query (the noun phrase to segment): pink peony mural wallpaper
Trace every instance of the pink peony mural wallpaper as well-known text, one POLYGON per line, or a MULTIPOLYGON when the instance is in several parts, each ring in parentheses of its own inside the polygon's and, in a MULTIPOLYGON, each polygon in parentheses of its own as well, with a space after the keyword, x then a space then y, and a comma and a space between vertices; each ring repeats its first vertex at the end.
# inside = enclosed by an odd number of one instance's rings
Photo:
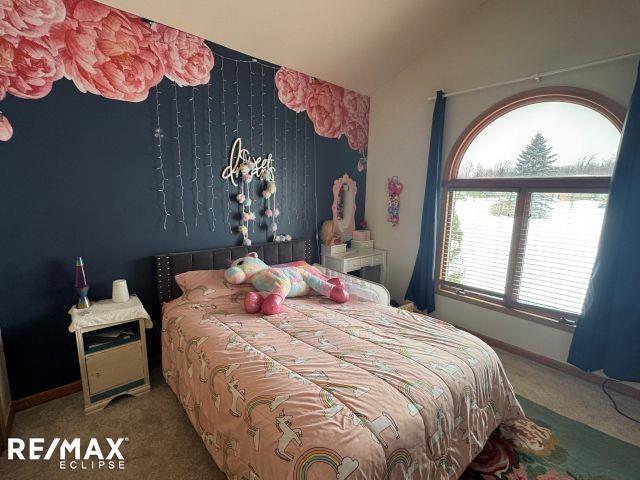
MULTIPOLYGON (((289 108, 297 112, 306 111, 309 118, 313 123, 315 132, 319 135, 330 138, 338 138, 345 135, 351 148, 364 154, 368 143, 369 115, 369 97, 324 81, 317 80, 307 75, 282 66, 276 74, 275 80, 280 101, 289 108)), ((365 159, 360 159, 359 170, 364 168, 365 159)))
MULTIPOLYGON (((8 94, 25 99, 38 99, 48 95, 56 81, 64 77, 72 81, 81 92, 129 102, 146 101, 150 90, 165 77, 182 87, 208 84, 214 64, 214 55, 202 38, 132 15, 91 0, 0 0, 0 101, 8 94)), ((362 153, 358 168, 365 169, 368 138, 369 97, 365 96, 282 66, 274 75, 279 100, 288 108, 298 113, 305 111, 318 135, 336 139, 345 135, 350 148, 362 153)), ((10 140, 13 131, 9 118, 0 112, 0 141, 10 140)))

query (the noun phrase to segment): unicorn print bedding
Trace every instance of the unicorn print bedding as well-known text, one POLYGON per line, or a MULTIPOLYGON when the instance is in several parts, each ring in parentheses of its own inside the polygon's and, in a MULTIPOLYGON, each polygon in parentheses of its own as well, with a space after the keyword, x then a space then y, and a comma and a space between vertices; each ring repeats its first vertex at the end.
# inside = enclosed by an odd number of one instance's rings
POLYGON ((320 295, 286 299, 282 312, 271 316, 244 313, 243 300, 250 285, 233 285, 225 281, 220 270, 213 280, 186 290, 182 297, 163 305, 162 347, 163 373, 216 463, 230 479, 267 480, 456 479, 480 451, 493 430, 504 421, 524 416, 496 353, 478 338, 435 319, 364 301, 353 295, 348 303, 338 304, 320 295))

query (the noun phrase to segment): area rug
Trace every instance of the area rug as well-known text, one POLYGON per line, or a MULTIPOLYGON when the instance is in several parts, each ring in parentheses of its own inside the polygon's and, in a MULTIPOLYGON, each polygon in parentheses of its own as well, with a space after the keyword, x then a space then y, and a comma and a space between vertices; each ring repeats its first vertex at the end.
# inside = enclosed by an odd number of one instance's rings
POLYGON ((483 450, 462 476, 461 480, 624 480, 640 479, 640 448, 607 435, 588 426, 565 417, 519 396, 519 399, 528 419, 502 426, 493 434, 483 450))

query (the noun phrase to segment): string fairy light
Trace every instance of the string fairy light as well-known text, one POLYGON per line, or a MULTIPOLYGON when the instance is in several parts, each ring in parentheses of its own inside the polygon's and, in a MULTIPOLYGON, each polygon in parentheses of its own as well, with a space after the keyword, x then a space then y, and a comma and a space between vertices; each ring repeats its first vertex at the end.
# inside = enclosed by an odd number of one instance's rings
MULTIPOLYGON (((240 137, 240 125, 241 121, 240 114, 240 100, 239 79, 238 62, 234 62, 234 81, 233 85, 235 86, 235 100, 236 114, 235 119, 236 123, 234 132, 236 138, 240 137)), ((245 209, 244 204, 241 204, 240 206, 239 213, 242 220, 243 215, 244 217, 245 209)), ((239 193, 244 195, 244 181, 239 187, 239 193)))
MULTIPOLYGON (((224 65, 225 57, 221 57, 221 104, 222 122, 224 137, 224 152, 223 157, 229 154, 229 149, 227 125, 226 108, 225 96, 226 96, 226 80, 224 76, 224 65)), ((225 195, 226 199, 225 203, 226 209, 226 222, 228 233, 233 233, 230 222, 230 191, 229 182, 225 182, 225 195)))
MULTIPOLYGON (((304 127, 304 145, 303 154, 304 158, 303 163, 303 191, 306 196, 307 188, 308 166, 307 154, 308 132, 308 122, 305 118, 304 127)), ((308 220, 308 209, 306 203, 307 202, 303 202, 303 218, 305 229, 307 231, 309 227, 308 220)))
POLYGON ((316 232, 315 236, 316 242, 316 254, 319 254, 320 250, 318 228, 318 210, 317 187, 317 151, 316 140, 317 136, 314 131, 313 138, 313 150, 314 172, 314 193, 314 228, 316 232))
POLYGON ((290 219, 289 215, 290 205, 290 200, 288 188, 288 157, 287 153, 288 149, 287 137, 288 129, 288 120, 287 109, 283 108, 283 112, 284 122, 283 126, 284 134, 283 142, 284 144, 282 157, 283 157, 283 192, 282 203, 283 207, 287 213, 287 218, 290 227, 290 219))
POLYGON ((210 230, 215 232, 216 220, 214 204, 215 201, 214 184, 213 157, 212 152, 212 133, 211 128, 212 124, 211 115, 211 97, 210 90, 211 78, 207 84, 206 94, 207 98, 206 102, 207 110, 208 147, 207 154, 209 161, 207 166, 209 171, 209 203, 208 210, 210 213, 211 218, 210 223, 210 230))
POLYGON ((199 163, 201 159, 198 152, 199 148, 196 121, 196 111, 195 104, 197 87, 193 86, 191 89, 191 96, 189 100, 191 105, 192 126, 193 170, 192 182, 193 186, 195 218, 195 227, 198 228, 198 217, 203 214, 200 210, 200 206, 202 203, 200 200, 200 190, 198 182, 199 178, 199 163))
POLYGON ((173 81, 173 88, 174 94, 173 98, 176 121, 176 135, 174 138, 176 142, 177 154, 177 169, 176 178, 178 182, 178 194, 180 213, 180 217, 177 222, 183 225, 185 232, 185 236, 188 236, 188 227, 185 220, 184 203, 184 186, 182 176, 182 159, 181 154, 180 131, 181 126, 180 121, 180 114, 178 100, 178 95, 177 84, 173 81))
POLYGON ((165 175, 164 168, 164 162, 162 144, 162 138, 164 137, 164 133, 161 128, 160 113, 160 97, 161 91, 157 85, 155 88, 156 114, 156 128, 154 132, 154 136, 157 140, 157 154, 158 164, 156 168, 160 178, 160 186, 158 190, 161 197, 161 207, 163 215, 163 229, 166 230, 167 226, 167 219, 170 215, 167 209, 166 198, 166 193, 165 186, 168 179, 165 175))
POLYGON ((261 91, 260 100, 260 123, 259 123, 261 131, 260 136, 260 151, 264 154, 264 121, 265 117, 264 110, 264 96, 267 94, 264 90, 264 72, 263 67, 261 64, 260 69, 261 78, 260 76, 260 93, 261 91))
MULTIPOLYGON (((272 91, 273 98, 272 100, 273 102, 273 157, 277 160, 277 145, 278 141, 277 136, 277 124, 278 118, 277 114, 276 91, 275 73, 274 72, 273 83, 273 93, 272 91)), ((276 181, 274 178, 274 182, 276 181)), ((282 188, 282 183, 281 186, 282 188)))
POLYGON ((295 134, 294 132, 295 152, 293 162, 293 186, 292 184, 293 193, 292 197, 296 200, 293 204, 293 209, 292 215, 297 221, 299 217, 298 208, 298 203, 297 199, 299 198, 297 190, 298 182, 298 158, 299 160, 298 151, 298 113, 294 112, 294 124, 295 134))
MULTIPOLYGON (((250 151, 253 152, 254 150, 253 136, 254 130, 254 111, 253 100, 254 96, 253 87, 253 71, 252 66, 254 62, 250 62, 249 65, 249 104, 250 118, 249 122, 250 130, 249 128, 250 142, 250 151)), ((253 201, 253 189, 247 184, 247 196, 249 199, 249 205, 251 205, 253 201)), ((251 222, 251 231, 255 232, 255 222, 251 222)), ((259 153, 262 155, 262 152, 259 153)))

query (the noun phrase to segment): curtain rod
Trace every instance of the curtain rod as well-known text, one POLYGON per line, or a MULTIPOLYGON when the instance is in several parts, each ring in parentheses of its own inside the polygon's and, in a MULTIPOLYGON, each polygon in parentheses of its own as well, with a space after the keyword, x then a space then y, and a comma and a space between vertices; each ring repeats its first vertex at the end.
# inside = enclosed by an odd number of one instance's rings
MULTIPOLYGON (((539 73, 506 81, 488 84, 472 88, 449 93, 445 93, 444 97, 447 98, 492 88, 514 84, 532 80, 538 82, 543 78, 564 73, 608 63, 634 57, 640 55, 640 51, 611 57, 573 66, 563 68, 539 73)), ((428 101, 432 101, 437 98, 434 96, 428 98, 428 101)))

